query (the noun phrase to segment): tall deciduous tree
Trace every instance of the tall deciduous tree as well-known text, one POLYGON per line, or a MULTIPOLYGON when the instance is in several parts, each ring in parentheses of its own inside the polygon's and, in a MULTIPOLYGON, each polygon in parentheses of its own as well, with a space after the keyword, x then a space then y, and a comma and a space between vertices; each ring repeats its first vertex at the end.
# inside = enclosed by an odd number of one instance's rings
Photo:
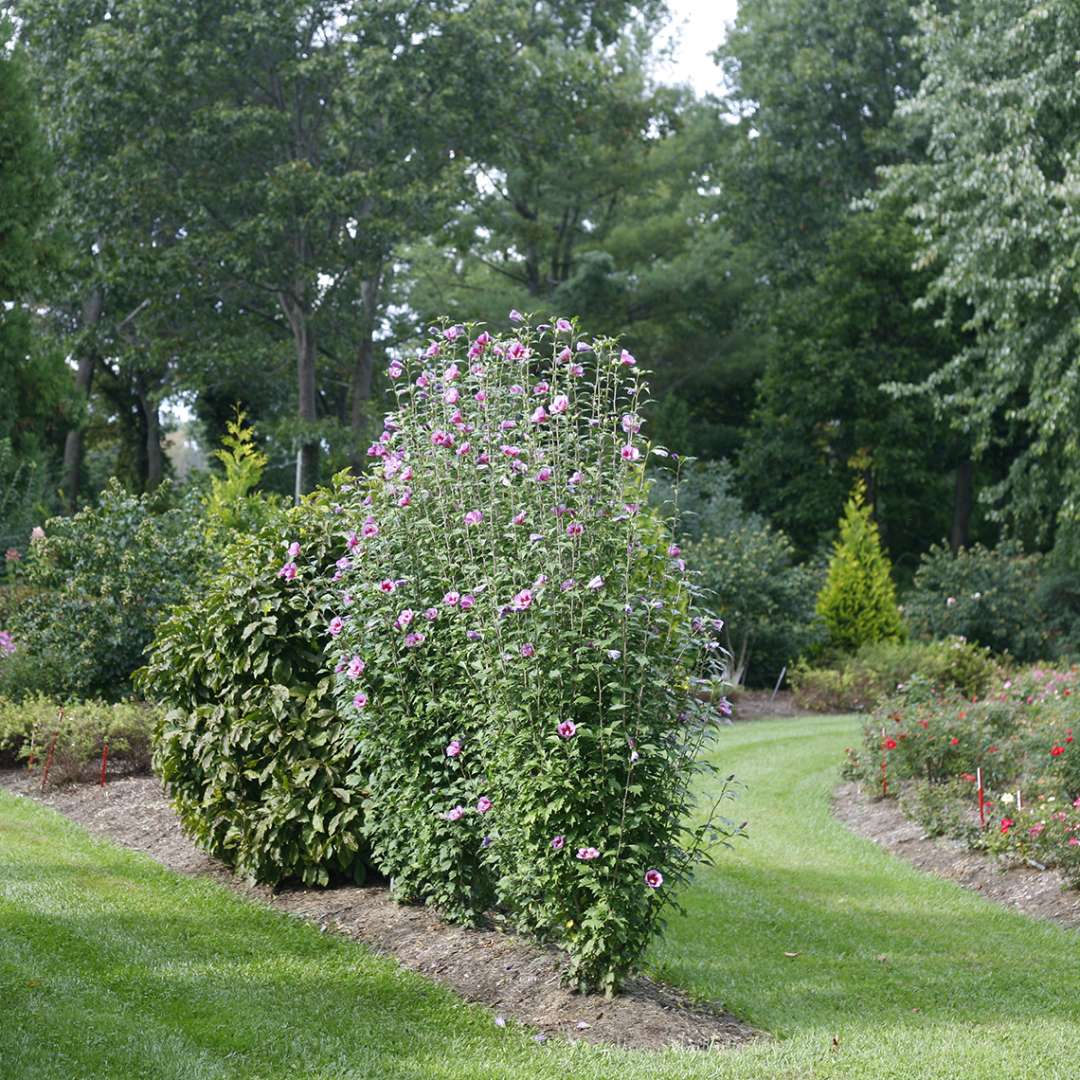
POLYGON ((921 264, 933 274, 930 297, 943 300, 966 321, 970 342, 921 385, 947 417, 974 436, 976 451, 985 455, 999 443, 1001 430, 1013 432, 1021 442, 1004 482, 988 495, 1006 499, 1005 513, 1020 534, 1034 530, 1047 542, 1056 524, 1060 542, 1080 564, 1080 315, 1077 256, 1080 251, 1080 80, 1077 75, 1080 8, 1071 0, 1050 0, 1036 5, 1020 0, 963 0, 959 3, 922 5, 915 48, 927 74, 917 97, 904 108, 908 119, 927 140, 926 157, 888 171, 890 189, 909 201, 922 247, 921 264))

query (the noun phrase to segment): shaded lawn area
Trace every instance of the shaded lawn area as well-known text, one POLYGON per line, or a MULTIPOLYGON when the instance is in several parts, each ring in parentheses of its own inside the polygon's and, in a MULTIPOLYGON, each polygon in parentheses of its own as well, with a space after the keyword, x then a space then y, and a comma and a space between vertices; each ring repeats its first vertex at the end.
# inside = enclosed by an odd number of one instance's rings
POLYGON ((715 760, 748 784, 733 813, 750 819, 751 839, 720 855, 686 896, 688 915, 672 919, 667 937, 650 954, 652 969, 778 1036, 736 1051, 650 1055, 549 1042, 541 1047, 519 1028, 497 1029, 490 1014, 348 941, 235 896, 212 882, 179 877, 138 855, 98 842, 43 807, 0 793, 0 1078, 163 1077, 296 1078, 724 1078, 1080 1078, 1080 935, 999 909, 947 882, 928 877, 851 834, 828 814, 828 799, 841 753, 858 728, 853 717, 754 722, 722 732, 715 760))

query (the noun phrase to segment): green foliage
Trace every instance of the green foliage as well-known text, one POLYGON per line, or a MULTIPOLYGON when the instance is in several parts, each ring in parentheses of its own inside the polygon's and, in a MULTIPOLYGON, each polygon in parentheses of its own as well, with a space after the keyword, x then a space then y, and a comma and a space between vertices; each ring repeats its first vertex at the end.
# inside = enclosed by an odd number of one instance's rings
POLYGON ((698 576, 706 601, 724 621, 725 643, 733 659, 732 681, 756 686, 773 685, 783 669, 820 640, 821 630, 815 614, 815 597, 820 585, 819 575, 810 567, 796 564, 791 543, 784 534, 770 527, 760 516, 746 511, 734 493, 731 469, 724 463, 684 466, 678 483, 679 535, 692 537, 684 551, 687 563, 698 576))
POLYGON ((885 698, 900 692, 911 696, 924 690, 944 692, 955 691, 969 698, 984 695, 997 672, 995 662, 987 650, 958 638, 932 642, 890 641, 863 645, 854 656, 842 657, 835 667, 812 667, 804 663, 794 669, 790 677, 797 704, 802 708, 822 712, 866 711, 875 707, 885 698))
POLYGON ((960 778, 936 783, 918 780, 904 786, 900 798, 900 806, 904 814, 921 825, 929 836, 941 836, 975 843, 979 834, 976 793, 971 781, 960 778))
MULTIPOLYGON (((393 365, 399 405, 372 454, 380 458, 382 478, 366 504, 350 507, 350 522, 363 539, 343 579, 337 617, 327 627, 337 640, 340 709, 353 721, 366 780, 365 824, 374 863, 391 878, 397 897, 432 903, 454 921, 475 923, 494 902, 513 926, 560 943, 569 951, 573 984, 611 990, 642 955, 674 890, 687 879, 704 835, 687 831, 693 782, 714 717, 700 692, 721 666, 711 621, 696 614, 696 599, 664 522, 647 507, 646 461, 656 452, 638 433, 644 386, 631 357, 606 338, 585 342, 571 326, 533 330, 526 324, 501 338, 448 326, 418 360, 393 365)), ((735 827, 713 822, 726 837, 735 827)))
POLYGON ((865 499, 865 487, 859 480, 845 507, 840 523, 840 535, 835 545, 824 585, 817 599, 817 610, 825 624, 830 644, 839 649, 853 651, 867 643, 900 639, 903 632, 888 560, 881 547, 878 530, 865 499))
POLYGON ((72 517, 55 517, 44 524, 45 536, 33 544, 28 562, 28 581, 34 590, 16 615, 10 628, 21 656, 27 658, 20 672, 24 680, 16 689, 6 684, 0 667, 0 695, 23 694, 35 689, 60 699, 98 697, 116 699, 129 693, 131 673, 143 663, 143 654, 165 609, 182 599, 199 584, 202 572, 213 561, 204 541, 197 510, 190 502, 170 507, 171 492, 166 484, 154 495, 134 496, 112 481, 96 507, 89 507, 72 517))
POLYGON ((155 738, 155 769, 168 787, 184 828, 209 852, 252 879, 273 884, 290 879, 325 885, 334 874, 363 878, 364 858, 360 835, 362 784, 355 767, 356 742, 335 711, 324 646, 330 599, 325 588, 345 540, 335 503, 345 489, 340 478, 332 489, 321 490, 294 508, 278 509, 255 535, 237 535, 221 552, 222 569, 161 624, 138 684, 167 710, 155 738))
POLYGON ((143 702, 108 703, 95 701, 64 705, 52 698, 36 694, 15 702, 0 697, 0 763, 13 764, 17 761, 40 772, 46 763, 49 748, 53 745, 53 757, 49 772, 49 784, 99 778, 104 744, 108 744, 107 775, 149 772, 151 760, 151 735, 161 714, 143 702))
POLYGON ((273 500, 257 492, 268 458, 256 447, 254 427, 246 424, 246 414, 237 406, 233 418, 227 422, 221 445, 213 454, 223 467, 223 474, 211 474, 209 490, 205 499, 205 512, 209 542, 226 541, 232 531, 253 532, 272 516, 273 500))
POLYGON ((1080 395, 1075 373, 1080 339, 1080 295, 1074 286, 1080 221, 1075 212, 1080 106, 1075 47, 1080 34, 1080 8, 1071 0, 978 0, 953 4, 923 3, 917 9, 918 31, 910 40, 926 76, 903 110, 911 126, 927 143, 924 157, 888 170, 888 190, 909 205, 921 246, 921 262, 934 276, 928 294, 931 301, 944 301, 970 332, 969 344, 919 385, 957 427, 971 433, 977 451, 989 454, 1010 434, 1016 447, 1004 483, 986 493, 990 502, 1007 497, 1006 511, 1016 533, 1047 541, 1053 528, 1075 535, 1080 518, 1080 444, 1073 436, 1080 395))
POLYGON ((1018 546, 1006 542, 991 550, 978 544, 953 554, 947 547, 935 545, 923 556, 910 593, 905 597, 904 614, 914 634, 928 639, 958 635, 1000 654, 1008 653, 1021 662, 1036 660, 1049 654, 1048 618, 1039 605, 1041 559, 1037 556, 1025 556, 1018 546))

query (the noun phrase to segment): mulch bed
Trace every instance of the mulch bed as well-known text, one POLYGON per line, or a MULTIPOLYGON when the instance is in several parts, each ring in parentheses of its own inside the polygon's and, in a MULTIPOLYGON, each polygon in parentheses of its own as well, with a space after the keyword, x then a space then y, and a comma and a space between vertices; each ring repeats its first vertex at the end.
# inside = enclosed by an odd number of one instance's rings
POLYGON ((463 998, 492 1008, 496 1024, 513 1019, 535 1030, 538 1041, 551 1036, 645 1050, 668 1048, 721 1049, 741 1045, 762 1035, 721 1008, 696 1002, 683 992, 641 975, 627 981, 621 994, 613 998, 572 993, 560 984, 566 963, 563 954, 495 928, 471 930, 443 923, 433 909, 395 904, 384 886, 272 889, 241 883, 225 865, 201 852, 184 833, 157 780, 145 777, 117 778, 104 789, 97 785, 71 785, 42 792, 24 771, 0 770, 0 788, 47 804, 95 834, 144 853, 174 871, 211 878, 244 895, 313 922, 328 931, 344 934, 455 990, 463 998))
POLYGON ((992 856, 972 851, 959 841, 928 837, 920 826, 905 817, 894 800, 868 796, 854 783, 844 783, 834 791, 833 814, 856 834, 872 840, 922 870, 949 879, 994 901, 1034 917, 1048 919, 1070 928, 1080 928, 1080 892, 1066 889, 1061 875, 1053 870, 1042 871, 1026 865, 1006 865, 992 856))
POLYGON ((732 719, 736 722, 755 719, 783 718, 793 718, 807 715, 806 709, 795 706, 792 692, 786 690, 777 692, 774 696, 771 690, 739 690, 733 698, 733 712, 732 719))

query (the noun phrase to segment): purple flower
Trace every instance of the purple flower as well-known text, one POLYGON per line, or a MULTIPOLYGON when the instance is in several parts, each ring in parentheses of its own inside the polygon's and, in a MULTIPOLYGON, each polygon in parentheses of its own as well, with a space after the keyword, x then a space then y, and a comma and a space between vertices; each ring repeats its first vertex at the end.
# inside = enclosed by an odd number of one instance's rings
POLYGON ((347 547, 350 551, 355 549, 360 543, 357 533, 354 531, 350 531, 347 536, 347 547))
POLYGON ((443 374, 443 380, 448 383, 454 382, 460 375, 460 369, 456 363, 451 363, 446 369, 443 374))
POLYGON ((573 538, 582 535, 584 531, 584 527, 580 522, 572 521, 567 525, 566 529, 567 535, 573 538))
POLYGON ((560 415, 566 412, 569 406, 569 398, 564 394, 558 394, 552 399, 551 406, 551 413, 555 415, 560 415))
POLYGON ((583 341, 579 341, 576 346, 577 352, 587 352, 592 351, 592 346, 587 343, 583 341))
POLYGON ((539 424, 546 422, 550 417, 545 407, 541 405, 534 410, 530 418, 532 423, 539 424))
POLYGON ((637 763, 639 759, 639 754, 636 749, 631 751, 629 760, 631 765, 633 765, 637 763))
POLYGON ((507 349, 507 357, 512 360, 524 360, 528 358, 529 354, 529 350, 519 341, 513 341, 507 349))
POLYGON ((400 612, 395 622, 395 626, 399 629, 404 629, 410 625, 414 618, 414 613, 412 609, 405 608, 400 612))
POLYGON ((663 884, 664 878, 660 871, 656 869, 648 869, 644 876, 644 881, 649 887, 654 889, 658 888, 663 884))
POLYGON ((575 736, 577 728, 573 721, 566 720, 559 723, 557 727, 557 732, 563 739, 568 740, 575 736))
POLYGON ((419 647, 426 639, 426 635, 420 632, 414 632, 407 634, 404 640, 406 647, 411 648, 419 647))
POLYGON ((596 859, 600 856, 600 852, 595 847, 582 847, 577 850, 576 856, 579 860, 586 861, 591 861, 596 859))
POLYGON ((556 358, 558 362, 567 363, 573 358, 573 354, 569 347, 564 347, 558 354, 556 358))
POLYGON ((575 579, 565 579, 560 585, 560 591, 569 591, 575 587, 576 583, 575 579))
POLYGON ((344 628, 344 623, 341 617, 335 616, 330 622, 328 626, 328 633, 334 637, 338 636, 344 628))
POLYGON ((380 592, 387 594, 393 593, 396 589, 396 583, 390 579, 383 579, 377 586, 380 592))
POLYGON ((569 372, 572 376, 580 378, 584 375, 584 367, 580 364, 575 363, 569 366, 569 372))
POLYGON ((364 672, 366 666, 364 660, 358 655, 354 655, 350 660, 348 664, 347 671, 349 678, 355 680, 364 672))
POLYGON ((492 800, 486 796, 481 796, 478 801, 476 808, 478 814, 482 815, 487 813, 492 808, 493 804, 492 800))
POLYGON ((434 358, 438 356, 441 350, 440 344, 437 342, 432 342, 423 355, 427 358, 434 358))
POLYGON ((640 419, 636 416, 632 414, 624 414, 621 418, 620 424, 623 431, 629 434, 635 434, 640 431, 641 423, 640 419))
POLYGON ((460 609, 463 611, 467 611, 475 606, 476 600, 472 594, 464 594, 460 600, 460 609))
POLYGON ((558 332, 569 332, 573 329, 571 324, 566 318, 558 318, 556 321, 555 327, 558 332))
POLYGON ((453 758, 459 756, 462 750, 462 745, 460 741, 456 739, 452 739, 445 749, 445 755, 450 758, 453 758))
POLYGON ((553 471, 551 467, 547 466, 543 466, 538 471, 536 477, 537 482, 544 483, 550 481, 553 475, 553 471))
POLYGON ((511 607, 516 611, 526 611, 531 605, 534 598, 532 591, 528 589, 523 589, 512 598, 511 607))
POLYGON ((460 595, 457 591, 451 590, 444 595, 443 599, 443 603, 448 606, 453 607, 457 605, 460 599, 460 595))
POLYGON ((639 449, 635 446, 629 444, 622 447, 620 451, 620 456, 624 461, 635 462, 639 460, 641 455, 639 449))
POLYGON ((717 705, 718 711, 725 717, 730 717, 733 711, 733 707, 730 701, 726 697, 722 697, 717 705))
POLYGON ((527 641, 520 646, 520 655, 525 658, 532 657, 535 652, 535 648, 533 644, 527 641))
POLYGON ((533 394, 537 396, 543 395, 548 393, 550 389, 549 384, 545 381, 542 380, 533 387, 533 394))
POLYGON ((524 321, 524 316, 516 309, 511 309, 508 315, 509 322, 520 322, 524 321))
POLYGON ((668 547, 667 552, 668 556, 672 558, 678 558, 681 554, 681 549, 678 544, 673 543, 668 547))
POLYGON ((592 590, 597 590, 603 587, 605 583, 603 577, 599 575, 595 575, 587 584, 587 587, 592 590))
POLYGON ((390 379, 395 380, 399 379, 403 373, 403 368, 399 362, 394 361, 388 366, 387 373, 390 379))
POLYGON ((447 811, 445 815, 446 819, 452 822, 459 820, 465 813, 464 809, 460 804, 447 811))
POLYGON ((364 691, 359 691, 354 695, 353 704, 357 709, 362 709, 366 707, 369 701, 368 695, 364 691))
POLYGON ((482 511, 475 509, 467 512, 464 516, 464 521, 466 525, 477 525, 483 522, 484 518, 482 511))
POLYGON ((296 558, 301 552, 301 546, 298 541, 293 541, 288 545, 287 554, 290 559, 296 558))
POLYGON ((439 615, 439 610, 435 607, 429 607, 423 613, 425 618, 429 621, 435 621, 439 615))
POLYGON ((620 356, 619 363, 624 366, 636 366, 636 360, 634 356, 625 349, 622 349, 620 356))
POLYGON ((457 404, 460 399, 460 392, 456 387, 451 387, 444 392, 443 396, 443 400, 446 404, 453 405, 457 404))
POLYGON ((562 850, 565 845, 565 836, 561 835, 555 835, 551 841, 551 848, 556 851, 562 850))
POLYGON ((484 849, 490 847, 493 841, 492 837, 489 835, 485 835, 481 842, 481 848, 484 849))
POLYGON ((525 523, 527 514, 523 509, 512 517, 511 524, 519 526, 525 523))
POLYGON ((398 501, 398 505, 403 508, 409 506, 411 502, 411 490, 406 489, 402 494, 398 501))
POLYGON ((342 557, 337 560, 335 565, 338 570, 343 571, 350 569, 351 565, 350 559, 346 557, 342 557))
POLYGON ((291 581, 295 579, 298 572, 297 563, 289 561, 283 565, 278 572, 278 576, 283 578, 287 581, 291 581))
POLYGON ((482 635, 479 631, 473 630, 468 630, 466 634, 467 638, 472 641, 477 641, 482 639, 482 635))

